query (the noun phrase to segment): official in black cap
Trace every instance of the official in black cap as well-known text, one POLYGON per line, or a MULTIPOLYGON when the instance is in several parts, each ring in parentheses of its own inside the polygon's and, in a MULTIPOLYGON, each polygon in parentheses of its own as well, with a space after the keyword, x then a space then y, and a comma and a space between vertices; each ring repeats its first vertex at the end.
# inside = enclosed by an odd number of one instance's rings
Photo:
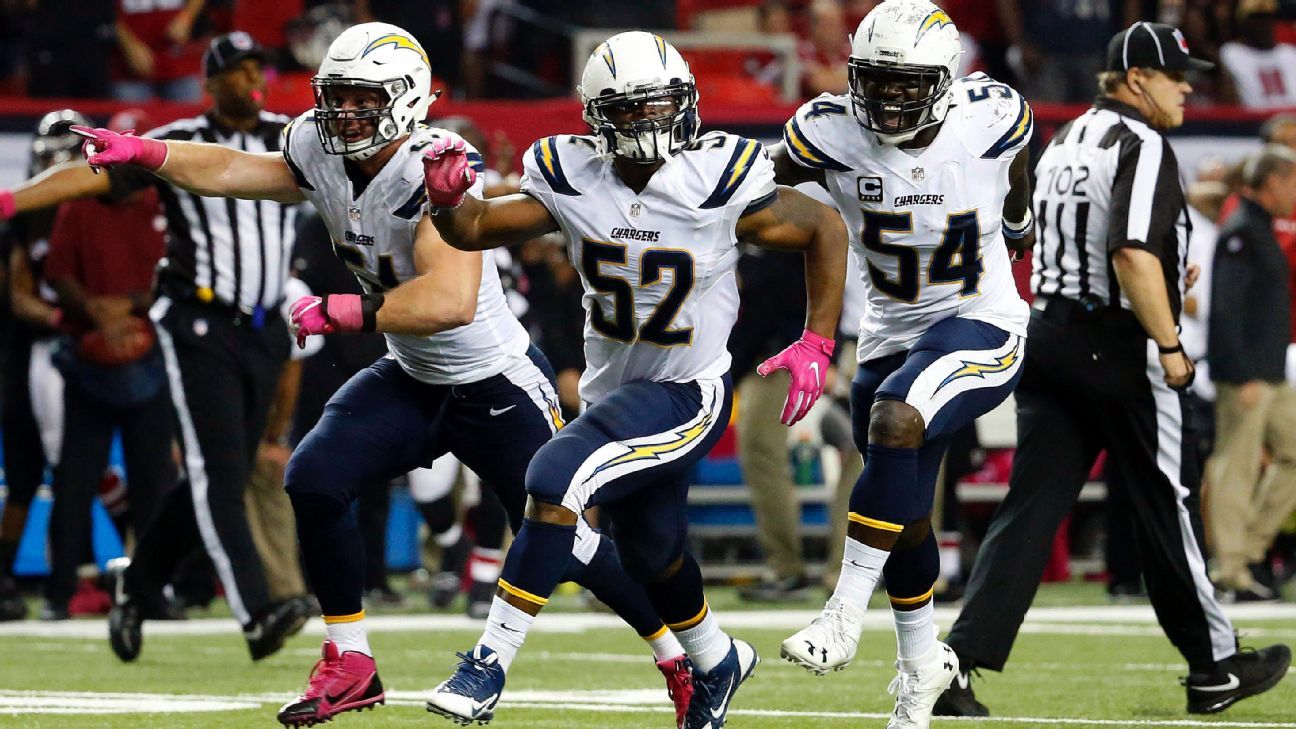
POLYGON ((1200 474, 1183 392, 1193 379, 1194 366, 1179 341, 1178 322, 1183 294, 1191 284, 1186 261, 1190 224, 1174 152, 1161 133, 1182 125, 1189 72, 1212 65, 1191 57, 1184 36, 1172 26, 1139 21, 1109 42, 1106 70, 1098 74, 1099 94, 1091 109, 1059 128, 1038 160, 1032 205, 1038 230, 1033 255, 1033 300, 1021 381, 1015 391, 1018 439, 1008 490, 991 523, 970 576, 963 609, 945 641, 959 655, 960 673, 936 703, 935 715, 988 715, 973 694, 968 674, 974 667, 1002 671, 1038 586, 1060 523, 1069 513, 1100 451, 1105 451, 1118 478, 1106 484, 1124 497, 1142 560, 1146 590, 1164 633, 1188 664, 1187 711, 1210 714, 1273 687, 1286 672, 1292 656, 1286 645, 1239 652, 1233 626, 1215 598, 1203 558, 1199 495, 1200 474))
MULTIPOLYGON (((307 603, 297 598, 272 597, 247 518, 244 492, 261 449, 270 410, 277 397, 280 375, 289 353, 290 337, 280 313, 295 237, 296 205, 271 202, 201 197, 167 183, 141 167, 120 166, 98 175, 84 164, 70 163, 9 191, 0 189, 0 218, 86 196, 125 197, 145 187, 156 186, 168 223, 167 253, 158 273, 152 315, 167 369, 173 408, 179 431, 186 480, 165 497, 158 515, 138 538, 129 568, 112 571, 120 580, 109 622, 109 639, 116 656, 128 662, 139 656, 143 621, 174 616, 161 592, 180 561, 196 549, 205 549, 216 568, 232 614, 241 624, 253 660, 273 654, 307 619, 307 603)), ((265 112, 264 50, 248 33, 236 32, 214 38, 204 55, 205 86, 214 103, 204 114, 171 122, 144 135, 155 139, 209 142, 256 153, 278 153, 287 117, 265 112)))

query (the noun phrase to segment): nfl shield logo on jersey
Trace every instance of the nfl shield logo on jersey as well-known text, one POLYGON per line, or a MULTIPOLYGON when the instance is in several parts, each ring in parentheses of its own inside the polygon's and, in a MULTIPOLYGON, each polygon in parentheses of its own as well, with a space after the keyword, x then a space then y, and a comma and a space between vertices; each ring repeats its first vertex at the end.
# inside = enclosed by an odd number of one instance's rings
POLYGON ((361 218, 361 210, 357 207, 351 207, 348 212, 348 216, 349 220, 358 222, 361 218))
POLYGON ((911 178, 913 182, 919 182, 923 181, 925 177, 925 173, 923 168, 919 167, 916 167, 911 170, 911 178))
POLYGON ((629 209, 629 213, 630 217, 634 218, 638 218, 642 213, 642 203, 636 202, 632 203, 629 209))

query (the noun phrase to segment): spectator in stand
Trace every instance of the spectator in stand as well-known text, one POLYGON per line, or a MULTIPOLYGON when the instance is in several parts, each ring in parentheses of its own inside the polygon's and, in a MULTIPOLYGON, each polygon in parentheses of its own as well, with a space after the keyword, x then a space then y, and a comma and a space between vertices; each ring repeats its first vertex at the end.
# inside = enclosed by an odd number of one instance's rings
POLYGON ((967 58, 963 59, 964 67, 970 70, 982 70, 995 79, 1006 81, 1014 80, 1014 76, 1006 60, 1008 45, 1003 24, 1000 20, 998 5, 991 5, 981 0, 938 0, 937 4, 948 13, 958 26, 965 48, 971 40, 977 52, 976 65, 971 64, 967 58))
POLYGON ((1238 36, 1235 40, 1225 43, 1220 50, 1221 61, 1236 89, 1238 101, 1242 106, 1253 109, 1270 109, 1296 107, 1296 45, 1278 42, 1276 36, 1278 0, 1241 0, 1237 8, 1238 36))
MULTIPOLYGON (((152 301, 153 270, 164 253, 165 224, 156 189, 148 186, 116 201, 92 197, 66 202, 58 208, 50 238, 44 273, 63 313, 61 328, 74 336, 61 342, 54 359, 64 379, 63 416, 65 434, 53 481, 54 504, 50 520, 51 574, 45 585, 47 618, 67 616, 76 584, 77 569, 91 553, 91 507, 108 464, 114 432, 120 430, 131 503, 131 521, 137 535, 152 518, 163 494, 176 482, 177 472, 172 456, 172 417, 164 364, 148 314, 152 301)), ((108 125, 119 132, 133 127, 134 116, 117 115, 108 125)))
POLYGON ((460 65, 464 38, 461 5, 460 0, 424 0, 417 2, 410 0, 354 0, 355 23, 377 21, 390 23, 404 29, 424 47, 433 51, 427 55, 434 79, 431 88, 449 92, 459 86, 461 75, 460 65))
MULTIPOLYGON (((763 0, 757 8, 757 32, 765 36, 792 34, 792 15, 786 0, 763 0)), ((744 69, 749 76, 758 82, 773 89, 778 88, 786 70, 780 57, 770 51, 760 51, 754 53, 744 61, 744 69)))
POLYGON ((1094 78, 1104 67, 1104 51, 1108 41, 1124 18, 1137 13, 1136 0, 1113 0, 1111 4, 1122 10, 1114 17, 1110 3, 1091 0, 1055 0, 1048 2, 1035 2, 1028 0, 996 0, 999 14, 1010 45, 1006 61, 1013 69, 1018 80, 1016 87, 1033 102, 1078 102, 1090 100, 1095 93, 1094 78))
POLYGON ((107 59, 115 41, 113 6, 109 3, 80 0, 27 0, 16 5, 25 11, 19 25, 21 39, 26 47, 27 73, 27 95, 40 98, 102 98, 107 96, 110 89, 107 59))
POLYGON ((510 0, 461 0, 461 11, 464 23, 463 32, 463 53, 461 61, 461 71, 463 82, 463 96, 467 98, 484 98, 487 94, 488 80, 487 76, 491 50, 500 39, 495 31, 495 16, 500 8, 508 4, 510 0))
POLYGON ((202 84, 199 73, 204 44, 192 38, 194 25, 203 9, 205 0, 117 0, 117 15, 116 28, 118 52, 113 59, 113 96, 119 100, 130 102, 145 102, 155 97, 170 101, 199 101, 202 96, 202 84))
POLYGON ((1273 232, 1273 219, 1291 216, 1296 205, 1296 151, 1272 143, 1247 160, 1243 170, 1242 203, 1222 226, 1214 257, 1208 354, 1216 390, 1217 444, 1209 465, 1211 494, 1207 504, 1210 542, 1215 555, 1211 577, 1217 587, 1240 601, 1273 599, 1275 595, 1260 564, 1276 533, 1296 505, 1296 391, 1285 378, 1286 353, 1291 337, 1291 296, 1288 267, 1273 232), (1266 448, 1272 459, 1262 477, 1261 460, 1266 448))
POLYGON ((807 38, 802 41, 798 53, 802 67, 801 91, 804 97, 811 98, 823 93, 842 94, 847 90, 847 61, 850 56, 849 36, 853 29, 846 27, 844 10, 837 0, 814 0, 808 10, 807 26, 809 30, 807 38))

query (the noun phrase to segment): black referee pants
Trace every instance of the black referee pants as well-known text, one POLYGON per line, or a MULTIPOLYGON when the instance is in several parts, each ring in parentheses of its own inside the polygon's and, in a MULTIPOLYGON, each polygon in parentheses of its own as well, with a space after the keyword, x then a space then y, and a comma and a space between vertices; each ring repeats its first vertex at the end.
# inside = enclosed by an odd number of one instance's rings
POLYGON ((157 335, 165 356, 186 482, 167 496, 157 517, 140 539, 127 578, 130 591, 147 601, 155 599, 181 559, 202 545, 215 566, 234 617, 246 628, 269 607, 269 595, 263 566, 251 535, 244 506, 244 494, 290 344, 287 326, 275 312, 267 316, 263 328, 253 328, 250 316, 237 318, 228 310, 211 305, 160 298, 154 313, 162 312, 157 335))
POLYGON ((1129 312, 1109 311, 1094 319, 1078 320, 1073 301, 1040 298, 1032 312, 1022 379, 1016 391, 1018 442, 1007 494, 995 515, 972 571, 962 611, 946 642, 976 666, 1002 670, 1039 583, 1061 520, 1069 513, 1100 450, 1107 449, 1110 467, 1118 469, 1128 489, 1128 497, 1149 596, 1164 632, 1196 673, 1235 653, 1233 628, 1214 598, 1203 558, 1199 497, 1199 470, 1192 435, 1186 423, 1184 396, 1166 387, 1155 346, 1129 312))

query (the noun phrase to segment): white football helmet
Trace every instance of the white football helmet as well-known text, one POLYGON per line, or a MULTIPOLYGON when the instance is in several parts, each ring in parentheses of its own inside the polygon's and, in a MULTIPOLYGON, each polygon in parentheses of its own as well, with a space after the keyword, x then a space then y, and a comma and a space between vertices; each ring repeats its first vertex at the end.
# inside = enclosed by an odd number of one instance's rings
POLYGON ((315 96, 316 128, 325 150, 331 154, 341 154, 352 160, 361 160, 371 157, 392 141, 412 131, 415 124, 425 118, 430 104, 436 99, 431 90, 431 71, 426 52, 412 36, 399 27, 387 23, 371 22, 355 25, 345 30, 331 43, 317 74, 311 81, 315 96), (370 109, 342 109, 336 91, 342 87, 374 89, 385 95, 385 105, 370 109), (355 120, 372 121, 376 133, 366 138, 347 140, 341 132, 341 124, 355 120))
POLYGON ((600 157, 620 156, 638 163, 650 164, 668 159, 697 137, 699 126, 696 85, 687 63, 673 46, 657 35, 640 31, 619 33, 598 46, 587 61, 577 90, 584 105, 584 118, 598 140, 600 157), (674 110, 656 116, 651 113, 653 106, 673 105, 674 110), (634 118, 635 113, 648 115, 634 118))
POLYGON ((899 144, 913 139, 919 131, 943 121, 951 101, 950 88, 954 79, 962 50, 958 31, 948 14, 927 0, 889 0, 875 7, 861 22, 851 40, 851 55, 848 62, 849 94, 857 121, 886 144, 899 144))

